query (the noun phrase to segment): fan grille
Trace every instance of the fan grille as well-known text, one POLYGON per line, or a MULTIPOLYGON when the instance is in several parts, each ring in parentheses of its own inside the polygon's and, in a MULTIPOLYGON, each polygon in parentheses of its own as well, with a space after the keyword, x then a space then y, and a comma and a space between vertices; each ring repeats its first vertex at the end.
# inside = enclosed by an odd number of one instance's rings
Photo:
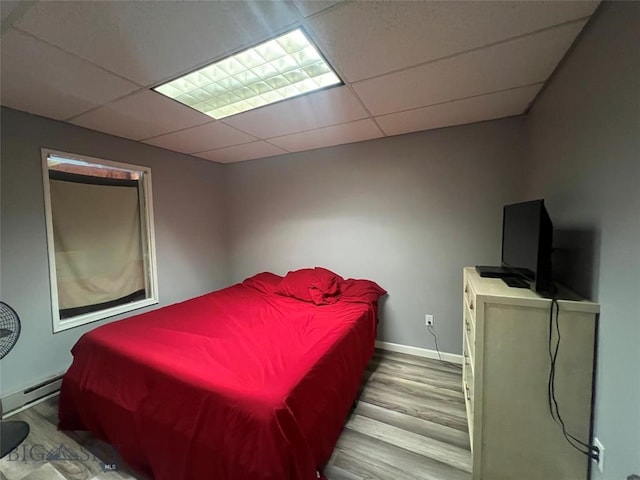
POLYGON ((20 322, 17 313, 8 305, 3 302, 0 302, 0 359, 6 356, 16 343, 20 334, 20 322))

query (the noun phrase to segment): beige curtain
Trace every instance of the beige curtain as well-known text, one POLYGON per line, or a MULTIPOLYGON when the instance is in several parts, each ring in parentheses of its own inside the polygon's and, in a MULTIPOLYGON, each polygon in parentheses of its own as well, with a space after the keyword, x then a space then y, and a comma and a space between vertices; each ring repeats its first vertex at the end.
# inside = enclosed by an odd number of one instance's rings
POLYGON ((82 183, 50 179, 50 185, 59 309, 77 308, 114 301, 145 288, 138 191, 137 186, 122 186, 82 183))

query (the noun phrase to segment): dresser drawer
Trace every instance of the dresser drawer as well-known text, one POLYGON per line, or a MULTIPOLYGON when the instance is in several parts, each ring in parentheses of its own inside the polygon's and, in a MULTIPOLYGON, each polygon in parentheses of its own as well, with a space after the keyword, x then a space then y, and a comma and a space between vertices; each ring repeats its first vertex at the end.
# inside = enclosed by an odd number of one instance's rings
POLYGON ((469 316, 471 321, 475 322, 476 295, 474 290, 469 279, 465 277, 464 282, 464 300, 465 308, 469 310, 469 316))
POLYGON ((467 400, 473 400, 473 385, 475 365, 474 364, 474 354, 469 345, 467 336, 465 336, 465 341, 463 347, 463 379, 464 383, 465 397, 467 397, 467 400))
POLYGON ((474 359, 475 361, 475 352, 473 346, 469 342, 469 338, 466 334, 462 337, 464 338, 463 351, 463 360, 465 368, 470 368, 472 371, 475 370, 474 359))
MULTIPOLYGON (((472 360, 467 351, 463 352, 465 354, 463 370, 463 391, 467 415, 467 419, 471 445, 473 450, 473 436, 474 414, 475 407, 474 404, 474 374, 472 364, 472 360)), ((465 348, 466 350, 466 343, 465 348)))
POLYGON ((465 305, 463 308, 463 329, 464 335, 468 340, 468 348, 473 355, 475 352, 475 347, 476 329, 474 317, 468 307, 465 305))
POLYGON ((474 387, 473 383, 474 379, 473 373, 471 369, 467 369, 467 373, 465 377, 464 384, 464 390, 465 388, 464 394, 467 401, 473 405, 474 395, 474 387))

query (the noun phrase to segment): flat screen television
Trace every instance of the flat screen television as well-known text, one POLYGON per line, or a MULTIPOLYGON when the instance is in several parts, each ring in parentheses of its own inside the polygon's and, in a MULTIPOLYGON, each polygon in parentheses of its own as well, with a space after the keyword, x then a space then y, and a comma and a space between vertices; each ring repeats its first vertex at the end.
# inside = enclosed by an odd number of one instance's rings
POLYGON ((553 226, 544 204, 544 200, 541 199, 503 206, 502 254, 502 268, 511 274, 522 278, 528 282, 532 290, 543 293, 551 293, 553 288, 551 259, 552 249, 553 226))

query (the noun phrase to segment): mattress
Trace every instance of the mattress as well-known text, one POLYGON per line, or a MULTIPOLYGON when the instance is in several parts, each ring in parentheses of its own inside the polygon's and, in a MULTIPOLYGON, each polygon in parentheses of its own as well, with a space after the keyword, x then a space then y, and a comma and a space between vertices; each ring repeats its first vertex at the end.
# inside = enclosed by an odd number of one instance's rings
POLYGON ((115 446, 125 460, 135 468, 158 480, 202 479, 231 480, 301 480, 318 478, 322 466, 329 458, 356 395, 366 365, 373 354, 376 332, 376 308, 374 304, 342 302, 319 306, 288 297, 264 293, 241 283, 200 297, 96 328, 82 336, 72 350, 73 362, 63 380, 59 405, 59 429, 86 429, 115 446))

